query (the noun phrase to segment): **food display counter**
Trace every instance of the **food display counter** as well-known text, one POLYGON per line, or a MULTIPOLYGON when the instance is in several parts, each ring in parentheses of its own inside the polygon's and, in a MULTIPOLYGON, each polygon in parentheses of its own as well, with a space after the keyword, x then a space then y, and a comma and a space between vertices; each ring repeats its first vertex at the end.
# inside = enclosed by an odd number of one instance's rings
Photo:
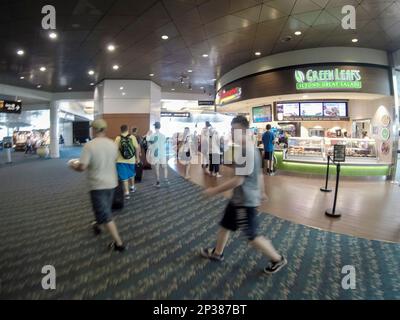
MULTIPOLYGON (((333 154, 333 149, 334 145, 339 144, 346 145, 346 161, 342 167, 342 176, 372 177, 385 177, 390 175, 391 163, 385 162, 380 159, 376 141, 372 139, 354 139, 332 138, 289 138, 288 144, 288 148, 282 152, 276 152, 277 168, 283 171, 322 175, 326 173, 326 166, 328 156, 333 154)), ((335 169, 334 165, 330 173, 335 174, 335 169)))

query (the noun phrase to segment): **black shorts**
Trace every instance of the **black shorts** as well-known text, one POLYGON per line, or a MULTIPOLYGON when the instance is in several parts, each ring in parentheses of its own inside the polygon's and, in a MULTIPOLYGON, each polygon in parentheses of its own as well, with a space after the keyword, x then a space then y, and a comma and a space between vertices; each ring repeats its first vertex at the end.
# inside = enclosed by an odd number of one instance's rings
POLYGON ((273 157, 273 152, 265 152, 264 155, 264 160, 272 161, 273 157))
POLYGON ((257 218, 257 209, 252 207, 237 207, 232 204, 234 203, 229 203, 225 211, 224 217, 220 223, 221 226, 226 229, 231 231, 235 231, 239 230, 244 232, 249 241, 252 241, 257 238, 258 219, 257 218))
POLYGON ((106 190, 94 190, 90 192, 92 205, 95 216, 96 222, 99 224, 106 224, 112 221, 112 207, 115 189, 108 189, 106 190))

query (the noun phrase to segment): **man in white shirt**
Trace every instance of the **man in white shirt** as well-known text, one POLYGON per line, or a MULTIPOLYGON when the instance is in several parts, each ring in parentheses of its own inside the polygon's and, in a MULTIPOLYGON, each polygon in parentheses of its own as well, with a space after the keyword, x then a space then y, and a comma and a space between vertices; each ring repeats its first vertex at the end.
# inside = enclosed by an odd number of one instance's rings
POLYGON ((80 160, 71 160, 70 165, 72 169, 78 172, 82 172, 87 171, 87 176, 89 185, 92 204, 96 220, 96 224, 94 224, 94 230, 96 235, 101 233, 100 225, 105 225, 105 227, 111 235, 114 241, 109 246, 116 251, 121 252, 126 249, 120 237, 116 226, 112 217, 112 206, 115 189, 118 185, 116 166, 116 160, 118 156, 118 149, 114 142, 106 137, 107 124, 104 120, 100 119, 94 121, 91 126, 93 134, 95 138, 84 146, 80 160))
POLYGON ((154 125, 156 131, 153 135, 150 131, 147 136, 147 140, 149 145, 149 151, 147 155, 148 162, 152 164, 155 168, 157 181, 155 186, 160 189, 160 167, 164 168, 164 175, 166 183, 169 184, 168 177, 167 157, 166 152, 166 137, 160 132, 161 126, 161 122, 156 122, 154 125))

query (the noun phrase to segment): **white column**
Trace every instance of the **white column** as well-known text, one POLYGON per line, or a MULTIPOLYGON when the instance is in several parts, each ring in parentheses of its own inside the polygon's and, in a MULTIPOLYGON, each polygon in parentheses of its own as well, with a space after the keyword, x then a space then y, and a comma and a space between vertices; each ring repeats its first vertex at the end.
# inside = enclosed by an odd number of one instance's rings
POLYGON ((50 141, 51 139, 50 148, 50 157, 56 159, 60 157, 59 140, 59 105, 57 101, 51 101, 50 106, 50 141))

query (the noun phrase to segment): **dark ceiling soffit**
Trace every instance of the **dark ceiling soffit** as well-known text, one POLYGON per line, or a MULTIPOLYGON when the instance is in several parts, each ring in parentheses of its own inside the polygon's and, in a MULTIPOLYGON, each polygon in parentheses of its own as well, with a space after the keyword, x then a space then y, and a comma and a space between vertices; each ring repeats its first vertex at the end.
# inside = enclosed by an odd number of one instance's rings
POLYGON ((299 68, 316 67, 327 65, 330 66, 358 66, 371 67, 383 69, 389 71, 391 70, 391 67, 387 66, 373 64, 365 63, 348 63, 332 62, 334 63, 326 62, 328 63, 323 63, 307 64, 290 66, 277 68, 248 75, 230 82, 225 85, 219 90, 218 90, 217 94, 222 90, 225 88, 238 81, 244 80, 252 77, 260 75, 278 71, 282 71, 287 70, 299 68))

